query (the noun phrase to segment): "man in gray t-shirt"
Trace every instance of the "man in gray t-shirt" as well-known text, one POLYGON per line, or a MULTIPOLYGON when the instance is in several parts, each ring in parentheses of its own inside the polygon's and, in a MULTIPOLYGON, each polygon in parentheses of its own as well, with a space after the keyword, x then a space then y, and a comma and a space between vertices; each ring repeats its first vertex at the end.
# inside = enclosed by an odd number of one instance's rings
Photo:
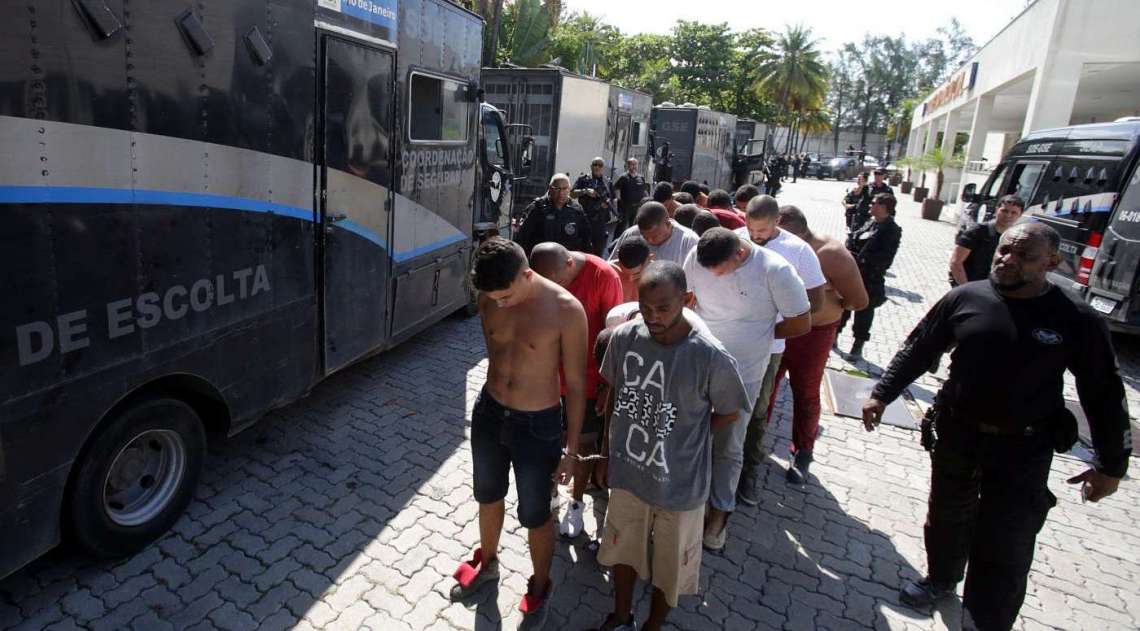
POLYGON ((625 323, 613 331, 600 370, 611 389, 609 430, 604 439, 602 452, 609 457, 598 466, 598 478, 610 486, 611 493, 598 561, 613 568, 615 609, 605 620, 601 628, 633 628, 632 598, 637 576, 652 580, 654 589, 649 620, 653 629, 663 622, 681 594, 696 593, 698 587, 705 503, 710 489, 713 428, 736 422, 750 402, 732 357, 714 338, 694 330, 682 311, 686 293, 686 275, 677 263, 654 261, 643 271, 638 288, 642 319, 625 323))
POLYGON ((638 211, 635 224, 620 235, 614 244, 610 260, 616 260, 619 249, 624 240, 632 236, 641 236, 649 245, 651 253, 656 261, 671 261, 680 265, 697 244, 698 236, 694 232, 671 219, 663 205, 657 202, 646 202, 638 211))
POLYGON ((609 433, 610 439, 609 486, 629 490, 646 502, 673 511, 684 511, 701 507, 707 499, 711 474, 711 410, 746 409, 748 398, 734 360, 715 339, 694 329, 675 344, 667 345, 655 340, 644 321, 632 321, 615 330, 601 368, 602 375, 614 388, 614 402, 609 433))

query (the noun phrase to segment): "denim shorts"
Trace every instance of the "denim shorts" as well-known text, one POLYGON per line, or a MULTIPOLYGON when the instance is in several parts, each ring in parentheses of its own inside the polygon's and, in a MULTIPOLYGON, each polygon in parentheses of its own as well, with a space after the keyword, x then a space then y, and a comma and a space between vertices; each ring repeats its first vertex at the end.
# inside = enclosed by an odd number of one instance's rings
POLYGON ((517 487, 519 523, 529 529, 540 527, 549 521, 554 474, 561 458, 562 438, 562 410, 560 404, 542 411, 516 411, 501 405, 484 388, 475 404, 472 417, 471 438, 473 461, 473 487, 476 501, 483 504, 496 502, 505 498, 509 487, 509 471, 513 464, 517 487))

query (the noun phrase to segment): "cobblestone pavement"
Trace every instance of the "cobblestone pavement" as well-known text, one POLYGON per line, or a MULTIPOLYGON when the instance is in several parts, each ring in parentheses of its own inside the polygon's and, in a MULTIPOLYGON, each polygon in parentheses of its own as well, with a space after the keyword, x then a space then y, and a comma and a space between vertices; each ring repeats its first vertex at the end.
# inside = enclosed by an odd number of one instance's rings
MULTIPOLYGON (((477 543, 476 508, 471 498, 467 417, 486 373, 477 321, 451 318, 394 351, 351 368, 315 389, 307 399, 272 413, 259 424, 211 454, 196 500, 170 534, 133 558, 119 562, 98 562, 58 550, 0 583, 0 629, 276 629, 513 629, 519 619, 515 609, 530 572, 524 533, 514 518, 512 493, 503 543, 501 584, 467 605, 447 602, 455 563, 477 543)), ((921 535, 929 479, 928 462, 914 433, 889 427, 868 436, 853 420, 827 416, 811 484, 801 491, 783 483, 790 412, 786 390, 768 440, 774 454, 766 465, 762 506, 734 515, 725 552, 705 555, 700 597, 685 598, 671 622, 684 629, 957 629, 961 609, 952 602, 931 619, 898 606, 895 592, 901 581, 919 576, 924 566, 921 535)), ((1140 624, 1140 487, 1128 480, 1117 495, 1099 505, 1085 505, 1061 482, 1084 465, 1062 456, 1054 464, 1051 483, 1060 500, 1042 533, 1019 629, 1136 629, 1140 624)), ((954 230, 950 224, 919 220, 916 204, 906 203, 899 209, 904 241, 890 283, 890 302, 879 311, 864 362, 852 366, 834 354, 832 367, 873 372, 885 364, 919 317, 945 289, 945 266, 954 230)), ((581 629, 598 624, 610 605, 610 588, 585 541, 559 544, 552 575, 558 584, 549 629, 581 629)), ((804 181, 786 186, 782 202, 801 204, 815 229, 839 234, 843 183, 804 181)), ((1129 379, 1139 376, 1136 345, 1123 341, 1122 356, 1129 379)), ((642 619, 649 603, 643 593, 637 605, 642 619)), ((1129 398, 1136 410, 1135 381, 1130 381, 1129 398)), ((927 375, 923 386, 934 389, 938 381, 927 375)))

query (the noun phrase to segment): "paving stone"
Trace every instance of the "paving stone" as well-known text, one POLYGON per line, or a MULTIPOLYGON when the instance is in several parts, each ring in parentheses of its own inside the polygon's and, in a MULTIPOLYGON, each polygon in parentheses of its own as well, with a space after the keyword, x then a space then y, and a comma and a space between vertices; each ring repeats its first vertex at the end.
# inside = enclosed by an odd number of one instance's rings
POLYGON ((155 565, 152 570, 152 574, 160 584, 176 589, 192 580, 192 577, 185 567, 174 557, 167 557, 155 565))
POLYGON ((199 598, 187 603, 185 607, 170 617, 170 621, 178 628, 186 628, 202 621, 214 610, 222 606, 225 602, 216 592, 210 591, 199 598))
POLYGON ((120 605, 137 599, 142 592, 157 584, 156 579, 151 575, 148 574, 144 575, 138 575, 131 578, 117 587, 103 594, 102 599, 108 610, 113 610, 120 605))
POLYGON ((88 621, 103 617, 106 613, 106 607, 102 600, 92 595, 88 589, 80 589, 69 594, 61 600, 61 606, 64 612, 75 619, 82 621, 88 621))
POLYGON ((246 612, 242 611, 232 603, 227 602, 210 613, 209 618, 217 628, 230 631, 253 631, 259 628, 256 620, 246 612))

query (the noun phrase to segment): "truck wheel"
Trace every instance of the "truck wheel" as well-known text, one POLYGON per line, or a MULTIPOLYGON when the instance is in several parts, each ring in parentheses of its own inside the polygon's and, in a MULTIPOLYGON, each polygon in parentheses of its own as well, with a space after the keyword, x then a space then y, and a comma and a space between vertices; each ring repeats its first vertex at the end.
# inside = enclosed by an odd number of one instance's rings
POLYGON ((206 449, 206 436, 200 419, 188 404, 173 398, 148 398, 134 404, 110 420, 90 443, 76 469, 72 487, 66 501, 69 531, 75 542, 86 551, 101 558, 126 556, 144 547, 164 533, 175 523, 190 501, 200 475, 206 449))

